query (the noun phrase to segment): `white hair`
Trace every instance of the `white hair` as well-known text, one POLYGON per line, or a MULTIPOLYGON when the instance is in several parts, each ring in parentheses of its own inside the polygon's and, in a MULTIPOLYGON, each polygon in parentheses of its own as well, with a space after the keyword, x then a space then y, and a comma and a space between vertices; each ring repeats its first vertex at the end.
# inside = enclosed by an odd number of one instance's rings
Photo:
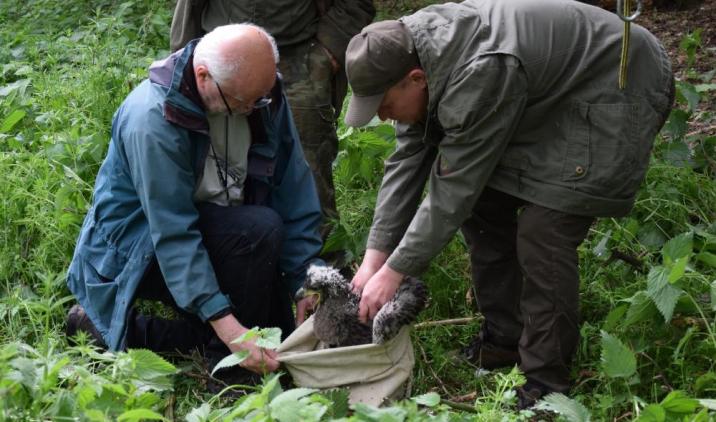
POLYGON ((231 24, 217 27, 213 30, 205 35, 197 44, 194 51, 194 65, 205 65, 209 72, 218 83, 223 83, 227 81, 238 74, 243 64, 245 58, 240 56, 228 56, 222 53, 221 45, 226 40, 237 36, 244 31, 250 28, 258 30, 270 43, 276 65, 279 63, 279 54, 277 45, 275 39, 266 31, 262 27, 249 23, 242 23, 240 24, 231 24))

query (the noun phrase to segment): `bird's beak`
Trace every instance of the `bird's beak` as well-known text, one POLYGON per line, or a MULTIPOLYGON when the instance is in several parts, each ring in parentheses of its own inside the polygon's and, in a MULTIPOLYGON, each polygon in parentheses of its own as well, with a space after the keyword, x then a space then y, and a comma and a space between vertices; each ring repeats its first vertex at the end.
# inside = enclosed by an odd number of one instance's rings
POLYGON ((296 301, 297 301, 304 298, 309 296, 316 295, 318 296, 318 302, 320 302, 320 291, 316 290, 300 288, 296 293, 295 296, 296 301))

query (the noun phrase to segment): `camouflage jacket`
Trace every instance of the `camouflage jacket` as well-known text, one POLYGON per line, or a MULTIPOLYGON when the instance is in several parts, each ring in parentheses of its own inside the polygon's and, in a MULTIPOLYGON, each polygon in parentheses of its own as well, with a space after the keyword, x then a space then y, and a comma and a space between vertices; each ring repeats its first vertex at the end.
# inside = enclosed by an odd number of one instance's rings
POLYGON ((183 46, 190 40, 201 36, 215 27, 231 23, 250 22, 263 27, 276 39, 279 48, 296 44, 314 38, 329 50, 342 67, 344 62, 345 50, 350 39, 374 19, 375 11, 372 0, 189 0, 178 0, 172 21, 170 42, 171 50, 175 51, 183 46))

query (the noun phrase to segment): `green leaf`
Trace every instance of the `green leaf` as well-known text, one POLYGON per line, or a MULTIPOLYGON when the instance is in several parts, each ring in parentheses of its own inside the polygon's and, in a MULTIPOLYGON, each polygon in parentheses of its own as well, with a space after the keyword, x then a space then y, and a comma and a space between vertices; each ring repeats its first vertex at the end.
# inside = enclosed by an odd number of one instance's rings
POLYGON ((697 399, 700 405, 705 408, 711 410, 716 410, 716 399, 697 399))
POLYGON ((349 409, 349 391, 346 387, 323 392, 323 396, 330 401, 331 406, 329 413, 331 419, 337 419, 349 416, 348 415, 349 409))
POLYGON ((144 349, 131 349, 127 352, 133 362, 134 366, 134 372, 137 377, 144 380, 172 375, 176 373, 177 369, 170 363, 152 351, 144 349))
POLYGON ((538 402, 535 408, 542 410, 548 410, 559 414, 563 416, 570 422, 589 422, 591 418, 591 414, 584 405, 575 400, 569 398, 563 394, 559 393, 551 393, 538 402))
POLYGON ((601 345, 602 349, 601 356, 601 361, 603 370, 606 375, 611 378, 627 378, 634 374, 636 370, 636 360, 632 351, 628 348, 617 338, 602 330, 601 335, 601 345))
POLYGON ((203 403, 201 406, 193 409, 185 416, 186 422, 203 422, 208 420, 211 410, 211 406, 207 403, 203 403))
POLYGON ((677 89, 681 96, 686 102, 688 107, 688 112, 693 112, 699 104, 701 97, 693 85, 687 82, 680 81, 675 85, 677 85, 677 89))
POLYGON ((668 413, 690 414, 695 411, 699 404, 697 400, 689 397, 683 392, 678 390, 670 392, 664 400, 660 404, 668 413))
POLYGON ((258 327, 254 327, 245 332, 237 338, 230 342, 233 344, 240 344, 247 341, 251 340, 257 337, 260 329, 258 327))
POLYGON ((666 413, 664 409, 660 405, 656 404, 651 404, 643 409, 639 417, 634 422, 664 422, 666 417, 666 413))
POLYGON ((144 420, 165 420, 163 416, 151 410, 147 409, 134 409, 123 412, 118 418, 119 422, 126 421, 130 422, 144 420))
POLYGON ((276 327, 269 328, 265 328, 260 330, 258 338, 256 341, 256 345, 262 348, 269 349, 276 349, 281 343, 281 329, 276 327))
POLYGON ((602 327, 602 330, 609 331, 618 326, 622 322, 624 315, 629 307, 625 304, 621 304, 609 312, 602 327))
POLYGON ((637 236, 640 243, 648 247, 654 247, 652 248, 661 247, 665 243, 667 239, 659 228, 659 227, 652 223, 641 226, 638 231, 637 236))
POLYGON ((667 323, 671 320, 675 306, 679 298, 682 293, 681 289, 674 286, 669 283, 669 274, 664 266, 656 266, 651 269, 647 277, 647 295, 653 300, 655 305, 662 315, 667 323))
MULTIPOLYGON (((688 130, 688 121, 690 116, 689 112, 676 108, 671 111, 671 112, 663 130, 670 135, 672 139, 676 140, 684 137, 688 130)), ((681 143, 685 146, 685 144, 681 143)))
POLYGON ((707 92, 712 91, 716 91, 716 84, 710 83, 712 84, 698 84, 694 86, 695 90, 699 93, 707 92))
POLYGON ((715 280, 711 283, 710 288, 710 297, 711 307, 712 311, 716 312, 716 280, 715 280))
POLYGON ((668 280, 670 284, 673 284, 682 278, 685 273, 686 267, 689 261, 689 256, 683 256, 685 257, 678 258, 675 262, 670 268, 668 280))
POLYGON ((5 118, 0 126, 0 133, 6 133, 10 131, 15 125, 25 117, 26 113, 25 111, 18 109, 13 111, 5 118))
POLYGON ((659 312, 652 300, 645 291, 639 291, 632 296, 629 300, 630 304, 624 324, 625 326, 629 326, 645 320, 651 321, 659 312))
POLYGON ((687 232, 673 238, 666 242, 662 249, 662 254, 666 263, 675 262, 677 259, 688 256, 693 252, 693 232, 687 232))
POLYGON ((355 413, 354 416, 357 416, 359 421, 365 418, 372 421, 381 422, 403 422, 407 414, 407 411, 398 407, 392 407, 380 409, 363 403, 358 403, 352 406, 355 413))
POLYGON ((697 378, 694 384, 694 390, 696 394, 701 395, 705 395, 716 396, 716 372, 707 372, 697 378))
POLYGON ((441 399, 439 394, 433 392, 428 393, 413 397, 412 400, 416 402, 417 404, 429 407, 434 407, 439 404, 441 399))
POLYGON ((701 262, 713 268, 716 268, 716 254, 710 253, 712 252, 703 251, 696 255, 695 258, 696 260, 701 262))
POLYGON ((300 399, 316 391, 315 389, 301 388, 288 390, 278 395, 270 402, 269 407, 271 411, 271 416, 276 419, 282 422, 296 422, 305 420, 301 414, 310 407, 311 403, 304 401, 300 401, 300 399))
POLYGON ((232 353, 224 358, 216 364, 211 373, 212 376, 220 369, 232 367, 238 365, 249 356, 250 352, 246 350, 240 350, 242 351, 232 353))

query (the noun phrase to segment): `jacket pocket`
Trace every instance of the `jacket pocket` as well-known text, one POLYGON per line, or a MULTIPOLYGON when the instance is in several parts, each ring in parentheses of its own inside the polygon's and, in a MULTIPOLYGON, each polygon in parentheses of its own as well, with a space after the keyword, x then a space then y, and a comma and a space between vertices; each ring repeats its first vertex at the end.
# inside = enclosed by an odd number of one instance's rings
POLYGON ((119 271, 108 270, 108 267, 101 270, 90 260, 85 259, 82 265, 84 275, 86 292, 88 299, 100 320, 100 331, 108 330, 111 324, 119 284, 116 279, 119 275, 119 271))
POLYGON ((639 117, 640 103, 594 104, 576 101, 568 114, 570 119, 566 139, 566 146, 561 174, 562 181, 574 183, 574 189, 614 198, 628 198, 634 195, 640 184, 647 166, 651 143, 639 138, 639 117))

